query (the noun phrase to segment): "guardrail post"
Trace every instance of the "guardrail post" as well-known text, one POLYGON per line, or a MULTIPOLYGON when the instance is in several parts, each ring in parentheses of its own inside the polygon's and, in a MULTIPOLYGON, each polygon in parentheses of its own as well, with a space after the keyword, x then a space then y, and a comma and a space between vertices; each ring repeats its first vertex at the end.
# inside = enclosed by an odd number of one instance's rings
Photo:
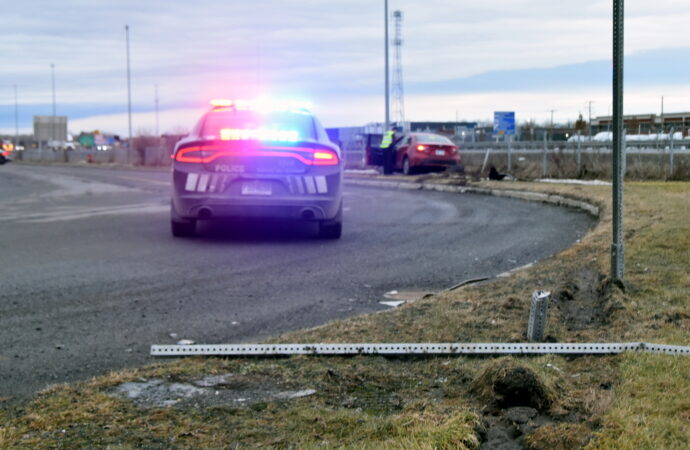
POLYGON ((542 342, 544 338, 544 333, 546 326, 548 307, 548 301, 551 293, 539 290, 532 293, 531 304, 528 323, 527 336, 528 341, 542 342))

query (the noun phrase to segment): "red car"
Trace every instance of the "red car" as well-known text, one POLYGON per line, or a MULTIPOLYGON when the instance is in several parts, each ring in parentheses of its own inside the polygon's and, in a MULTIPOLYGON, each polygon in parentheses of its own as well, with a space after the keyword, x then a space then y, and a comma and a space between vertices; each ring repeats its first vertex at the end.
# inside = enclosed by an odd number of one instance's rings
POLYGON ((414 132, 405 135, 401 141, 396 145, 396 155, 395 168, 402 171, 405 175, 413 174, 420 169, 444 169, 447 167, 461 167, 461 159, 458 147, 450 140, 444 136, 436 134, 424 132, 414 132))

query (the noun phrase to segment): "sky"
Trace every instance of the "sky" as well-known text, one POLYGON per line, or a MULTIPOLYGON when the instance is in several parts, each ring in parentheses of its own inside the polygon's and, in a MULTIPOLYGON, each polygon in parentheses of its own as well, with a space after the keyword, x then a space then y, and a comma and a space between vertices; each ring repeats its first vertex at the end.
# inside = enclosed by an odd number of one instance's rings
MULTIPOLYGON (((31 133, 32 115, 52 115, 52 69, 54 63, 56 114, 68 116, 70 132, 100 130, 127 136, 127 94, 125 25, 129 25, 133 123, 133 135, 153 133, 156 126, 155 101, 158 90, 160 133, 177 133, 189 130, 213 98, 253 98, 258 96, 309 101, 325 127, 356 126, 384 120, 384 0, 197 0, 193 2, 180 0, 61 0, 0 0, 4 20, 0 44, 0 133, 15 133, 15 85, 20 133, 31 133)), ((494 111, 515 111, 517 121, 564 122, 577 120, 578 114, 595 116, 611 114, 612 0, 555 1, 551 0, 494 0, 490 2, 455 0, 389 0, 389 11, 399 10, 403 13, 401 57, 406 121, 491 121, 494 111)), ((665 112, 690 112, 690 11, 685 0, 625 1, 625 113, 660 113, 663 100, 665 112)))

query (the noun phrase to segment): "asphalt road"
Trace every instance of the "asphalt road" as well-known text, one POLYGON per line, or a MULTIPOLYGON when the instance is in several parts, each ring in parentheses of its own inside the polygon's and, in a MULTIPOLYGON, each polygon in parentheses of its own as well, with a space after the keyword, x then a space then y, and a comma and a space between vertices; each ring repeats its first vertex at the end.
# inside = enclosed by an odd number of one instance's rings
POLYGON ((482 196, 350 187, 346 188, 344 237, 338 241, 317 240, 315 227, 285 223, 204 223, 198 239, 172 239, 169 230, 168 172, 162 171, 8 164, 0 169, 0 398, 24 399, 50 384, 84 379, 113 370, 150 363, 149 346, 190 339, 200 343, 256 342, 265 337, 345 317, 389 308, 379 303, 390 290, 440 290, 465 279, 494 275, 550 255, 570 245, 587 231, 593 220, 581 212, 515 200, 482 196))

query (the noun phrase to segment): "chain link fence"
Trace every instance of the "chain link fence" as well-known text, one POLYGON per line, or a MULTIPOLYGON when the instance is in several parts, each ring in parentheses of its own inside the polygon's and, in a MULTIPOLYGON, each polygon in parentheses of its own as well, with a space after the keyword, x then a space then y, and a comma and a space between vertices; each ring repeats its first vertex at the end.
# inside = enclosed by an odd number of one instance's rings
MULTIPOLYGON (((479 177, 487 175, 491 166, 501 173, 508 173, 517 178, 595 178, 610 179, 612 175, 612 142, 590 142, 532 141, 528 142, 499 143, 485 142, 471 143, 455 142, 460 148, 467 175, 479 177)), ((690 180, 690 140, 668 140, 640 142, 628 141, 625 147, 625 173, 628 178, 639 179, 690 180)))

